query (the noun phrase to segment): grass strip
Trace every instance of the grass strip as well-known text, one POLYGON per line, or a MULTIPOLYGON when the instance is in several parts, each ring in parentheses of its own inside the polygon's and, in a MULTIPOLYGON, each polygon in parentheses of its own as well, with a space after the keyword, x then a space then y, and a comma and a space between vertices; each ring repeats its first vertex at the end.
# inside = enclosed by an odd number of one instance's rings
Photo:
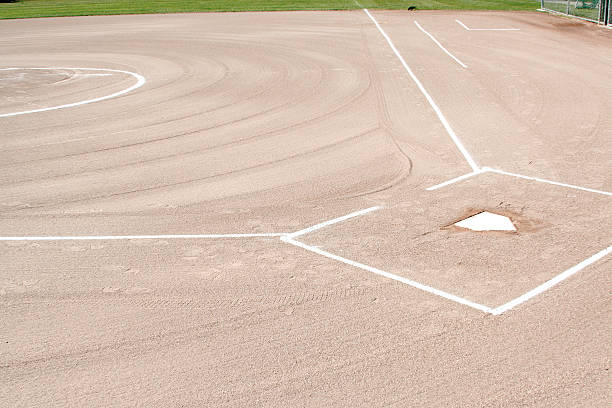
POLYGON ((407 9, 412 6, 418 9, 516 10, 536 10, 539 6, 539 0, 358 0, 361 7, 353 0, 165 0, 64 0, 0 0, 0 19, 71 16, 97 15, 169 13, 190 12, 227 12, 250 11, 315 10, 341 10, 362 8, 381 9, 407 9))

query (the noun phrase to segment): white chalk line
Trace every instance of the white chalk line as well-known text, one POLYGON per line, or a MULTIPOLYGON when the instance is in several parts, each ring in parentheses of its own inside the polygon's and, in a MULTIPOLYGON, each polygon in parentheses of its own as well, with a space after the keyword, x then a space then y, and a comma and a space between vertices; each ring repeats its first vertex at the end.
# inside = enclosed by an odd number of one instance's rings
POLYGON ((446 131, 468 163, 473 171, 478 171, 479 167, 456 134, 443 114, 431 96, 427 91, 421 82, 416 76, 408 65, 395 46, 390 38, 371 14, 365 7, 363 10, 375 25, 387 42, 409 75, 415 83, 430 105, 435 112, 446 131))
POLYGON ((428 32, 415 20, 414 22, 417 27, 431 39, 434 43, 456 62, 461 66, 466 69, 469 67, 446 49, 433 35, 428 32))
POLYGON ((518 28, 471 28, 466 25, 459 20, 457 18, 455 21, 465 29, 465 30, 470 31, 520 31, 520 29, 518 28))
POLYGON ((405 284, 438 296, 470 307, 486 313, 491 313, 491 308, 446 292, 434 288, 394 274, 345 258, 295 240, 287 236, 282 236, 281 240, 287 243, 317 254, 370 272, 382 276, 405 284))
POLYGON ((612 196, 612 192, 583 187, 575 185, 558 182, 540 178, 522 175, 488 167, 482 167, 483 172, 490 172, 522 179, 528 180, 569 188, 608 196, 612 196))
POLYGON ((433 191, 452 184, 462 181, 483 173, 487 171, 487 170, 482 169, 480 170, 468 173, 463 175, 444 182, 430 187, 426 188, 426 190, 431 191, 433 191))
POLYGON ((376 211, 382 208, 381 206, 375 206, 369 208, 351 213, 344 216, 332 219, 312 226, 292 233, 285 235, 289 238, 293 238, 310 233, 316 230, 356 217, 360 216, 373 211, 376 211))
POLYGON ((426 188, 427 191, 433 191, 447 186, 470 178, 485 173, 493 173, 538 182, 562 187, 609 196, 612 196, 612 192, 589 188, 540 178, 513 173, 485 166, 483 166, 480 170, 468 173, 433 186, 426 188))
MULTIPOLYGON (((489 307, 432 287, 371 266, 360 263, 323 250, 318 247, 309 245, 293 239, 296 233, 292 234, 285 234, 280 237, 281 241, 320 255, 346 264, 408 285, 432 294, 481 311, 487 313, 495 315, 499 315, 525 302, 547 290, 601 259, 612 252, 612 245, 558 275, 528 292, 504 304, 493 309, 489 307)), ((355 212, 314 226, 310 228, 298 231, 298 235, 303 235, 323 227, 379 209, 379 207, 372 207, 367 209, 355 212)))
MULTIPOLYGON (((228 239, 263 238, 270 237, 279 238, 284 242, 323 256, 411 286, 429 293, 481 311, 495 315, 499 315, 532 298, 606 256, 612 252, 612 246, 605 249, 567 270, 541 285, 509 302, 494 309, 458 296, 371 266, 345 258, 323 250, 315 246, 307 245, 292 238, 304 235, 322 228, 381 209, 383 207, 375 206, 326 221, 305 229, 300 230, 293 233, 249 233, 227 234, 189 234, 173 235, 169 234, 157 235, 119 235, 97 236, 26 236, 0 237, 0 241, 76 241, 99 240, 136 240, 159 239, 228 239)), ((476 174, 471 173, 460 178, 476 174)))
POLYGON ((289 235, 286 233, 248 233, 244 234, 184 234, 174 235, 170 234, 160 235, 119 235, 97 236, 26 236, 0 237, 0 241, 66 241, 109 240, 139 240, 162 239, 219 239, 242 238, 269 237, 279 237, 289 235))
POLYGON ((612 253, 612 246, 609 247, 588 258, 551 279, 528 292, 507 303, 496 308, 489 312, 494 315, 499 315, 511 309, 520 304, 525 302, 549 289, 587 267, 588 266, 598 261, 611 253, 612 253))
POLYGON ((128 93, 140 87, 146 83, 146 79, 139 74, 128 71, 102 68, 79 68, 57 67, 39 67, 35 68, 0 68, 0 71, 19 70, 50 70, 54 69, 63 70, 99 71, 113 72, 126 74, 136 78, 137 82, 131 86, 123 90, 104 96, 87 100, 72 103, 49 107, 10 113, 0 114, 0 118, 6 117, 10 117, 27 114, 36 113, 54 110, 69 108, 97 102, 118 97, 128 93))

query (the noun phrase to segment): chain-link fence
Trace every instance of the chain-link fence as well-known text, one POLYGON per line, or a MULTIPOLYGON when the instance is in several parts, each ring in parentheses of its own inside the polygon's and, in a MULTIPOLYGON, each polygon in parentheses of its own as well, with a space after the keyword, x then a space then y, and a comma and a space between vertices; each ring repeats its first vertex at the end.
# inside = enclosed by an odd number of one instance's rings
POLYGON ((612 24, 612 0, 541 0, 541 9, 556 12, 604 24, 612 24))

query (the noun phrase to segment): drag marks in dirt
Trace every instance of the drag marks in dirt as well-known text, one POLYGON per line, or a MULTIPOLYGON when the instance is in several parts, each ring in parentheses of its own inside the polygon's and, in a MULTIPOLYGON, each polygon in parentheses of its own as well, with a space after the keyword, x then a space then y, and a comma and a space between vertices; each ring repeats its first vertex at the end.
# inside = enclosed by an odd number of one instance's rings
MULTIPOLYGON (((540 294, 611 253, 611 246, 586 259, 532 290, 496 308, 492 308, 435 288, 323 250, 316 246, 308 245, 297 240, 296 238, 335 224, 380 210, 379 205, 338 217, 292 233, 230 234, 147 235, 83 236, 44 236, 0 237, 0 241, 56 241, 79 240, 129 240, 152 239, 242 239, 259 237, 278 238, 285 243, 362 270, 397 281, 426 292, 489 314, 499 315, 540 294)), ((610 196, 612 193, 508 172, 488 167, 480 167, 459 138, 430 94, 408 65, 389 37, 369 11, 364 9, 365 13, 375 25, 418 88, 436 114, 447 133, 472 169, 471 172, 428 188, 430 192, 484 173, 492 173, 610 196)), ((0 117, 14 116, 82 105, 116 97, 131 91, 143 85, 146 81, 142 76, 125 71, 97 69, 88 69, 94 71, 106 71, 130 74, 138 80, 136 84, 122 91, 103 97, 76 103, 2 115, 0 117)), ((468 67, 455 57, 416 21, 415 25, 428 36, 446 53, 464 68, 468 67)), ((464 25, 465 30, 486 31, 503 31, 515 29, 471 29, 464 25)))

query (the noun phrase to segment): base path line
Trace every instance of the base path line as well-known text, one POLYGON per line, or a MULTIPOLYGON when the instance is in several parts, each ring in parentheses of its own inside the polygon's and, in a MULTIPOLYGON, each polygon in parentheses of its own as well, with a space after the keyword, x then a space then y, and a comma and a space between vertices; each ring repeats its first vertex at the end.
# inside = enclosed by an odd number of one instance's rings
POLYGON ((417 27, 431 39, 434 43, 456 62, 461 66, 466 69, 469 67, 465 64, 446 49, 433 35, 428 32, 415 20, 414 22, 417 27))
POLYGON ((482 171, 495 173, 528 180, 559 186, 574 189, 590 192, 603 195, 612 196, 612 192, 611 192, 583 187, 564 183, 557 182, 541 178, 522 175, 488 167, 483 167, 482 171))
POLYGON ((45 68, 0 68, 0 71, 21 70, 53 70, 51 69, 65 70, 101 71, 127 74, 137 79, 135 84, 123 90, 104 96, 87 100, 61 105, 31 110, 10 113, 0 114, 0 118, 7 117, 11 117, 21 115, 48 111, 69 108, 83 105, 118 97, 128 93, 142 86, 146 83, 146 79, 139 74, 128 71, 111 69, 95 68, 75 68, 53 67, 49 67, 45 68))
POLYGON ((600 260, 612 252, 612 246, 609 247, 601 251, 585 260, 570 268, 546 282, 517 298, 492 310, 490 314, 499 315, 536 296, 551 288, 592 264, 600 260))
POLYGON ((482 169, 481 170, 468 173, 464 175, 457 177, 436 185, 426 188, 427 191, 433 191, 446 186, 459 182, 484 173, 488 171, 489 170, 482 169))
POLYGON ((431 96, 427 91, 421 82, 416 76, 408 65, 395 46, 390 38, 382 28, 375 18, 373 17, 367 9, 363 9, 363 10, 375 25, 387 42, 409 75, 415 83, 430 105, 435 112, 443 126, 472 169, 474 171, 478 171, 479 167, 456 134, 443 114, 431 96))
POLYGON ((456 19, 455 21, 462 26, 465 30, 470 31, 520 31, 520 29, 518 28, 471 28, 467 26, 459 20, 456 19))
POLYGON ((376 211, 382 208, 381 206, 375 206, 369 208, 351 213, 344 216, 332 219, 312 226, 289 234, 285 234, 288 238, 293 238, 310 233, 314 231, 336 223, 344 221, 348 219, 360 216, 373 211, 376 211))
POLYGON ((286 233, 256 233, 250 234, 194 234, 172 235, 129 235, 95 236, 30 236, 0 237, 0 241, 64 241, 87 240, 126 240, 149 239, 215 239, 238 238, 271 237, 279 237, 287 235, 286 233))
POLYGON ((491 308, 454 295, 434 288, 411 280, 361 263, 353 261, 295 240, 287 236, 282 236, 281 240, 287 243, 326 257, 370 272, 411 286, 424 291, 461 304, 478 310, 487 313, 491 313, 491 308))

